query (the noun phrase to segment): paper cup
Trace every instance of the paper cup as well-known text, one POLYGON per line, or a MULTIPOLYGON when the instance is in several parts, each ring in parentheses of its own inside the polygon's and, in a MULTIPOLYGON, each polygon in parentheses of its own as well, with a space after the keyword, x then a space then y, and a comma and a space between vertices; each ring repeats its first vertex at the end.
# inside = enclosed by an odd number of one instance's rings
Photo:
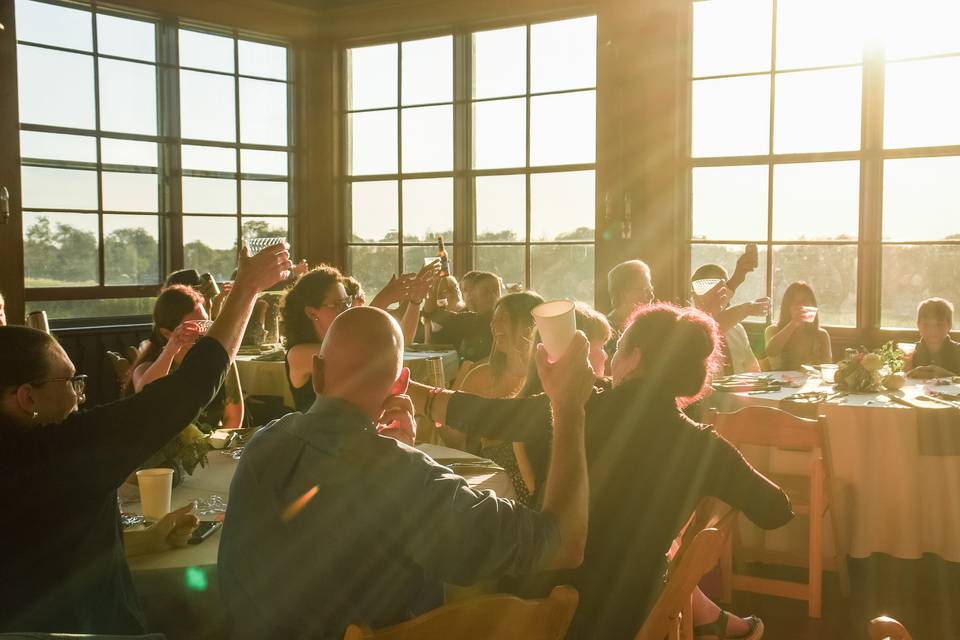
POLYGON ((565 353, 576 332, 575 304, 568 300, 546 302, 534 308, 531 313, 534 319, 542 341, 551 361, 556 361, 565 353))
POLYGON ((137 475, 140 492, 142 514, 149 520, 158 521, 171 512, 171 505, 173 474, 173 470, 164 468, 154 468, 152 469, 144 469, 137 471, 137 475))

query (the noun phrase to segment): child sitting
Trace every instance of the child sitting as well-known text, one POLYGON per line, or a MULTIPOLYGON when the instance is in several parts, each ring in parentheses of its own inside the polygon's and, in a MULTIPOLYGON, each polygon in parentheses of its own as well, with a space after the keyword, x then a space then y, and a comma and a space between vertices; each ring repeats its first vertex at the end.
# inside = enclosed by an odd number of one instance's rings
POLYGON ((953 306, 949 301, 941 298, 931 298, 919 303, 917 314, 917 326, 921 337, 908 368, 908 376, 912 378, 925 379, 960 375, 960 343, 953 341, 948 334, 952 328, 953 306))

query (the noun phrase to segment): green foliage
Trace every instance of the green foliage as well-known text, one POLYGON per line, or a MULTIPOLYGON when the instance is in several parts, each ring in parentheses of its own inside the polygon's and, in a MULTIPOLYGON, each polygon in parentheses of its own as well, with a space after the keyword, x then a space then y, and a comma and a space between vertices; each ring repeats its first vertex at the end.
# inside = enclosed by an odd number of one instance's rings
POLYGON ((893 341, 889 341, 876 351, 880 356, 883 366, 887 367, 891 373, 897 373, 903 371, 905 354, 893 341))

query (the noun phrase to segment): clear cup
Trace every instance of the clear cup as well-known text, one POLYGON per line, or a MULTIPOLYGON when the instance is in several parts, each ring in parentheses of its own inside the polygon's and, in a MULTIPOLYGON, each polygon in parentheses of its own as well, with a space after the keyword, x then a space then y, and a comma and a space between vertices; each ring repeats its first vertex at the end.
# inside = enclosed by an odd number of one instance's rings
POLYGON ((916 343, 910 342, 898 342, 897 347, 903 352, 905 356, 912 356, 915 351, 917 346, 916 343))
POLYGON ((171 512, 173 470, 165 468, 152 468, 137 471, 142 513, 147 520, 158 521, 171 512))
POLYGON ((551 361, 556 361, 565 353, 576 332, 575 304, 569 300, 558 300, 544 303, 533 308, 531 312, 545 348, 551 361))
POLYGON ((708 278, 706 279, 699 279, 692 282, 691 285, 694 293, 699 296, 703 296, 715 287, 720 281, 720 279, 714 278, 708 278))
POLYGON ((839 367, 835 364, 822 364, 820 367, 821 376, 824 383, 831 384, 835 383, 836 374, 839 367))
POLYGON ((213 321, 208 319, 194 321, 198 328, 199 332, 201 336, 206 335, 210 328, 213 324, 213 321))

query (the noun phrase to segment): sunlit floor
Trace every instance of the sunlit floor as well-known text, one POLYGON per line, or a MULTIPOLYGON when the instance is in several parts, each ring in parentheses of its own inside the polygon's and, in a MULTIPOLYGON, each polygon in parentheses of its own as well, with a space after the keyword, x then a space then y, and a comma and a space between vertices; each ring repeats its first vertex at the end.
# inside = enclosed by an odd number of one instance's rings
MULTIPOLYGON (((866 640, 866 622, 874 617, 886 614, 900 620, 910 631, 915 640, 944 640, 960 638, 960 564, 947 563, 932 557, 917 561, 905 561, 876 556, 871 560, 851 560, 851 596, 843 599, 835 573, 827 573, 824 577, 823 616, 819 620, 807 617, 805 602, 754 594, 735 593, 732 609, 738 613, 758 615, 765 621, 765 638, 772 640, 866 640)), ((798 569, 750 567, 758 575, 801 579, 806 571, 798 569)))

